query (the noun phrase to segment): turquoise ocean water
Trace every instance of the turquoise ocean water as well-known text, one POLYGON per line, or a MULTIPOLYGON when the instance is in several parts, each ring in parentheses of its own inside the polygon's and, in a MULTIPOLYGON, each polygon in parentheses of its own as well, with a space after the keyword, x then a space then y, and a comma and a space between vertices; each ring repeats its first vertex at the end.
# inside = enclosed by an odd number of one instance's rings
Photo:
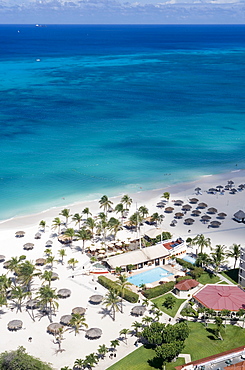
POLYGON ((245 167, 245 83, 245 26, 55 26, 39 27, 23 25, 8 26, 0 25, 0 123, 1 127, 0 144, 0 219, 5 219, 18 215, 40 211, 50 207, 70 202, 97 198, 104 194, 112 195, 162 187, 170 184, 194 179, 200 175, 223 172, 245 167))

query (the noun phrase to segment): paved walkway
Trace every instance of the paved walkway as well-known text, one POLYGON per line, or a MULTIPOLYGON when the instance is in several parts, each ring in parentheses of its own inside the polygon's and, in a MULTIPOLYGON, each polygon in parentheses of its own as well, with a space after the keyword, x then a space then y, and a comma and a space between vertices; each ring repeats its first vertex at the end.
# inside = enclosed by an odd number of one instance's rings
POLYGON ((220 280, 225 282, 229 284, 230 285, 237 285, 235 284, 225 277, 219 273, 216 273, 216 274, 220 279, 220 280))
POLYGON ((177 357, 184 358, 185 359, 185 363, 187 363, 191 362, 191 358, 190 354, 179 354, 179 356, 177 357))

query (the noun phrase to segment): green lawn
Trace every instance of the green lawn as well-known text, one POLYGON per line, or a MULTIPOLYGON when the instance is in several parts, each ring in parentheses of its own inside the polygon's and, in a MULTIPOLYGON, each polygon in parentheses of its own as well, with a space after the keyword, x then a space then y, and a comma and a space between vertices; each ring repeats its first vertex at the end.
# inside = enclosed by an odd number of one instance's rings
MULTIPOLYGON (((108 368, 106 369, 109 370, 125 370, 126 368, 132 370, 153 370, 154 368, 149 365, 147 361, 148 359, 152 359, 155 355, 155 351, 151 349, 146 349, 143 346, 131 353, 127 356, 108 368)), ((176 361, 177 362, 170 363, 166 365, 166 370, 174 370, 175 366, 176 366, 184 364, 184 360, 185 359, 181 358, 176 361)))
POLYGON ((219 282, 220 280, 221 279, 213 274, 210 274, 206 272, 205 272, 197 279, 201 284, 205 285, 206 284, 214 284, 219 282))
POLYGON ((221 281, 217 284, 230 285, 225 281, 221 281))
POLYGON ((179 299, 175 297, 176 302, 173 308, 169 309, 163 306, 163 303, 168 296, 174 296, 170 293, 168 293, 166 294, 161 296, 157 298, 152 299, 152 302, 156 303, 159 309, 165 313, 173 317, 175 316, 180 306, 185 300, 186 299, 179 299))
MULTIPOLYGON (((244 345, 245 341, 245 330, 239 327, 236 327, 231 325, 227 325, 225 332, 225 329, 222 331, 223 341, 213 339, 212 333, 208 332, 205 328, 203 324, 199 323, 189 322, 189 326, 191 330, 190 336, 188 338, 185 342, 185 347, 182 353, 190 353, 192 360, 197 360, 201 358, 216 354, 224 351, 244 345)), ((207 326, 209 328, 215 327, 212 324, 207 326)))
MULTIPOLYGON (((191 330, 189 338, 185 342, 185 347, 182 353, 189 353, 192 360, 196 360, 244 345, 245 341, 245 329, 227 324, 226 331, 224 328, 222 334, 224 341, 214 339, 211 332, 207 331, 202 323, 189 322, 188 324, 191 330)), ((154 356, 154 351, 151 349, 147 349, 142 346, 138 349, 127 356, 114 365, 108 368, 107 370, 124 370, 127 368, 131 370, 154 370, 147 362, 148 359, 152 359, 154 356)), ((167 364, 166 370, 174 370, 174 367, 184 363, 183 359, 181 358, 174 363, 167 364)), ((207 327, 211 329, 215 326, 212 324, 207 327)))

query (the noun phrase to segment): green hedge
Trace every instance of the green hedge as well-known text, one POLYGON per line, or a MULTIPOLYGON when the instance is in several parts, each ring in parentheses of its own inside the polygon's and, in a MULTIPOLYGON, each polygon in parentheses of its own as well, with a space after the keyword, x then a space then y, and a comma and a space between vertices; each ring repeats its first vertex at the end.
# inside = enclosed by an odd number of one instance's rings
POLYGON ((185 268, 192 270, 196 267, 191 263, 183 260, 184 259, 176 258, 176 262, 185 268))
MULTIPOLYGON (((106 288, 109 289, 117 290, 119 295, 121 296, 120 289, 120 285, 119 285, 115 282, 104 276, 100 275, 98 278, 98 282, 106 288)), ((137 303, 139 298, 139 295, 135 293, 130 290, 125 288, 124 292, 124 296, 123 298, 131 303, 137 303)))
POLYGON ((170 282, 165 283, 161 285, 159 285, 153 288, 147 289, 146 291, 142 292, 145 297, 149 299, 157 297, 164 294, 168 292, 174 288, 175 283, 174 281, 170 281, 170 282))

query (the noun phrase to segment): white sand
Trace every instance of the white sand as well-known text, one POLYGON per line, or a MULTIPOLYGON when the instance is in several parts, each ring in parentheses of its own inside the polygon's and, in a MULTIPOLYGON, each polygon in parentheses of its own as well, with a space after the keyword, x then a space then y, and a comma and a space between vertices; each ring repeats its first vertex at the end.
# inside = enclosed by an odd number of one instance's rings
MULTIPOLYGON (((71 279, 72 271, 67 266, 67 260, 73 257, 79 260, 77 272, 82 271, 82 266, 88 262, 85 255, 81 253, 80 249, 82 242, 73 242, 73 248, 66 246, 67 256, 64 260, 66 264, 55 263, 54 270, 61 278, 57 281, 51 283, 54 288, 69 288, 72 292, 71 298, 60 299, 57 316, 52 319, 57 323, 62 315, 71 313, 72 308, 79 306, 87 307, 86 320, 89 327, 100 327, 104 333, 99 340, 87 340, 83 331, 76 336, 68 331, 64 334, 65 338, 62 346, 66 351, 56 354, 58 345, 53 343, 54 337, 45 331, 49 323, 48 317, 44 317, 33 322, 25 310, 21 313, 2 307, 0 318, 0 328, 1 332, 0 351, 14 349, 21 345, 25 347, 29 353, 46 361, 52 363, 56 370, 68 364, 71 368, 76 358, 83 358, 88 354, 96 351, 100 344, 110 345, 111 340, 118 338, 121 328, 129 328, 136 319, 129 314, 133 305, 125 302, 124 313, 117 313, 115 323, 109 315, 104 314, 104 309, 102 305, 94 306, 88 303, 88 298, 95 293, 106 295, 106 290, 98 284, 93 282, 91 276, 77 275, 71 279), (24 324, 24 330, 13 332, 7 331, 7 323, 13 319, 21 319, 24 324), (32 342, 28 342, 29 337, 33 338, 32 342)), ((139 192, 131 195, 134 201, 130 213, 135 212, 136 206, 147 205, 150 215, 154 212, 163 213, 165 217, 162 226, 164 230, 169 231, 176 237, 180 236, 184 239, 189 236, 194 238, 199 232, 210 238, 213 246, 217 244, 224 244, 228 247, 234 243, 243 244, 245 237, 245 226, 232 220, 233 214, 240 209, 245 210, 244 198, 245 190, 233 195, 226 191, 224 196, 220 194, 212 195, 205 192, 208 188, 218 185, 226 185, 228 180, 233 180, 236 186, 245 182, 245 170, 206 177, 202 177, 194 182, 175 185, 168 188, 145 192, 139 192), (209 228, 200 221, 200 217, 196 217, 192 227, 183 224, 183 220, 178 220, 177 227, 170 227, 170 223, 175 214, 165 214, 163 209, 158 209, 156 205, 164 191, 168 191, 172 194, 168 205, 173 205, 172 199, 182 199, 187 204, 189 197, 197 197, 200 202, 204 202, 218 209, 218 212, 226 212, 227 216, 218 229, 209 228), (194 189, 198 186, 202 187, 202 195, 196 195, 194 189)), ((1 240, 1 249, 0 254, 4 254, 7 260, 14 256, 26 255, 28 260, 34 261, 38 258, 44 256, 45 244, 52 234, 51 226, 53 220, 65 206, 38 213, 1 222, 0 226, 1 240), (43 218, 47 223, 48 227, 40 240, 35 240, 34 236, 38 229, 38 224, 43 218), (32 241, 35 245, 33 251, 24 251, 22 245, 32 241), (18 229, 26 232, 25 238, 15 238, 15 233, 18 229)), ((130 339, 128 345, 122 343, 118 348, 116 359, 100 361, 96 369, 105 369, 116 360, 134 349, 133 343, 135 339, 130 339)), ((97 200, 75 204, 65 207, 70 208, 72 214, 81 212, 85 207, 89 207, 94 216, 100 211, 97 200)), ((127 241, 127 237, 134 237, 135 233, 123 230, 119 232, 117 238, 127 241)), ((57 238, 53 238, 53 255, 58 259, 58 250, 62 248, 57 238)), ((33 287, 35 291, 40 285, 40 280, 37 278, 33 287)), ((121 197, 111 198, 115 205, 120 201, 121 197)), ((153 227, 145 225, 142 229, 142 233, 153 227)), ((0 267, 0 274, 6 273, 1 262, 0 267)), ((191 212, 187 212, 183 219, 190 217, 191 212)), ((182 208, 174 206, 176 212, 182 208)), ((69 226, 74 228, 74 223, 70 222, 69 226)), ((216 215, 212 215, 212 220, 216 220, 216 215)), ((202 215, 207 211, 203 209, 202 215)), ((230 261, 231 266, 234 261, 230 261)))

